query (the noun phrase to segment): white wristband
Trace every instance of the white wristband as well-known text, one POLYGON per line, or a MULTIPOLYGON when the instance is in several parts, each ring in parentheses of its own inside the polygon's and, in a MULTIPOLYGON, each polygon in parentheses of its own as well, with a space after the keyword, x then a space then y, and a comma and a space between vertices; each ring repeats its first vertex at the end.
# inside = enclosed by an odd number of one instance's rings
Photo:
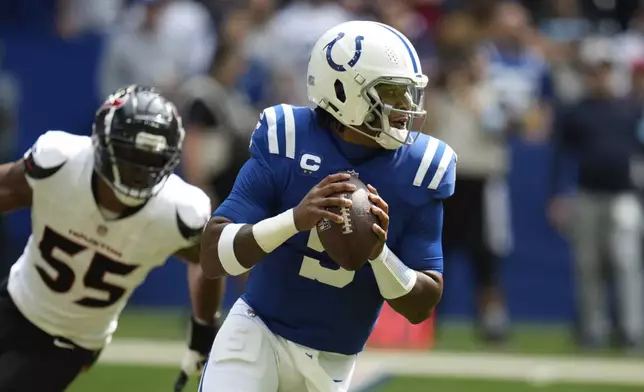
MULTIPOLYGON (((266 253, 270 253, 298 232, 295 226, 294 219, 293 210, 290 209, 274 217, 263 220, 252 226, 252 230, 253 236, 259 247, 266 253)), ((223 229, 218 242, 218 255, 222 266, 229 275, 235 276, 240 275, 250 270, 240 264, 234 252, 234 240, 236 235, 244 224, 235 224, 231 223, 226 225, 223 229)))
POLYGON ((417 273, 408 267, 393 254, 385 245, 380 255, 370 262, 373 272, 381 294, 385 299, 395 299, 403 296, 409 293, 413 288, 417 279, 417 273))
POLYGON ((298 233, 294 220, 294 214, 293 209, 290 209, 274 217, 263 220, 252 226, 253 235, 257 243, 262 250, 267 253, 270 253, 289 239, 294 235, 298 233))
POLYGON ((250 270, 240 264, 234 252, 234 239, 237 234, 243 225, 244 224, 235 224, 231 223, 224 226, 218 242, 218 254, 221 265, 228 274, 234 276, 240 275, 250 270))

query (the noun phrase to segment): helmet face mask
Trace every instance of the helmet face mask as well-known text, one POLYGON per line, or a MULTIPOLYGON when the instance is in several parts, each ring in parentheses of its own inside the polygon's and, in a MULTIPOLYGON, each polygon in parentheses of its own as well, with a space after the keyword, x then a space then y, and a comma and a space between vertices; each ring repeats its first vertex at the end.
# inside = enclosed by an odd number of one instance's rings
POLYGON ((133 206, 142 204, 159 192, 167 179, 173 172, 179 162, 184 134, 180 119, 173 104, 151 89, 135 86, 130 86, 113 94, 97 112, 92 138, 94 147, 95 171, 107 182, 122 203, 133 206))
POLYGON ((354 21, 341 24, 327 31, 314 46, 309 63, 308 80, 309 99, 328 112, 347 128, 357 131, 374 140, 384 148, 395 149, 414 142, 417 134, 411 130, 419 130, 426 114, 423 108, 423 91, 429 81, 420 68, 420 61, 411 43, 399 32, 389 26, 380 23, 363 21, 354 21))
POLYGON ((412 130, 422 128, 426 115, 423 105, 423 89, 417 87, 413 81, 396 78, 378 78, 364 88, 361 93, 364 99, 371 103, 366 115, 364 124, 359 127, 349 127, 377 141, 385 149, 396 149, 405 144, 411 144, 415 141, 417 134, 412 133, 412 130), (370 132, 363 132, 367 128, 370 132))

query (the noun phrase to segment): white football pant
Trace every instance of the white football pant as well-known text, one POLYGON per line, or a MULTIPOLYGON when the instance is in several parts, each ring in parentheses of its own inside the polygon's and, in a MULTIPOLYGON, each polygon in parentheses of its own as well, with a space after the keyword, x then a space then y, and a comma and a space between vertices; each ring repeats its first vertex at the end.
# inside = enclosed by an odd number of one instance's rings
POLYGON ((234 305, 217 335, 201 380, 200 392, 346 392, 353 376, 357 355, 345 355, 314 350, 294 343, 272 333, 257 315, 243 300, 239 299, 234 305))

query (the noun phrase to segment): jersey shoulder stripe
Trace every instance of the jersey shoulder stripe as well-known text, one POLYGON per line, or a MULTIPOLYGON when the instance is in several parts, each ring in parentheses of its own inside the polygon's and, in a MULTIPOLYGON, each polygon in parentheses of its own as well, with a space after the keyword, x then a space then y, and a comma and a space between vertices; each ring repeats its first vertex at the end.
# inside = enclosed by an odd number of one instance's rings
POLYGON ((421 135, 417 141, 418 145, 414 156, 418 166, 413 181, 414 187, 425 188, 434 191, 438 190, 447 181, 453 182, 453 168, 456 164, 457 156, 453 149, 444 142, 434 137, 421 135))
POLYGON ((439 145, 439 140, 431 136, 426 146, 422 157, 421 162, 416 173, 413 183, 414 186, 420 187, 424 181, 425 177, 426 177, 439 145))
MULTIPOLYGON (((418 142, 423 152, 412 184, 417 187, 425 187, 434 190, 438 187, 445 173, 455 154, 452 148, 444 142, 432 136, 420 136, 418 142)), ((420 155, 416 152, 415 156, 420 155)))
POLYGON ((284 104, 266 108, 263 113, 266 123, 266 129, 269 153, 271 154, 284 156, 291 159, 295 158, 295 143, 296 139, 295 130, 296 129, 294 111, 292 106, 284 104))
MULTIPOLYGON (((277 121, 276 117, 277 115, 275 107, 269 107, 263 111, 263 116, 266 122, 268 143, 269 151, 272 154, 279 154, 279 146, 277 132, 277 121)), ((261 130, 261 124, 260 127, 261 130)))
POLYGON ((452 148, 448 144, 443 143, 444 147, 442 156, 440 160, 437 168, 428 187, 430 189, 436 190, 444 177, 449 165, 452 161, 456 159, 456 155, 452 148))

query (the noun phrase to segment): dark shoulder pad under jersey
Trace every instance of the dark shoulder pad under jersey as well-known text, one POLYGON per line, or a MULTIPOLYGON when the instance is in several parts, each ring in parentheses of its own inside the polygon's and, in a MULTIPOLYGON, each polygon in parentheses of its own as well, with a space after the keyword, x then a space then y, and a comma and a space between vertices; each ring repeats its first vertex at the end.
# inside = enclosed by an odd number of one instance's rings
POLYGON ((164 185, 173 189, 168 189, 175 205, 175 216, 178 232, 185 241, 189 243, 193 243, 197 241, 210 217, 211 213, 211 202, 209 197, 200 189, 187 183, 175 176, 164 185))
POLYGON ((49 131, 39 137, 32 147, 25 153, 23 159, 26 173, 30 179, 39 180, 49 178, 58 172, 68 161, 75 154, 84 147, 87 141, 87 137, 74 135, 59 131, 49 131))

